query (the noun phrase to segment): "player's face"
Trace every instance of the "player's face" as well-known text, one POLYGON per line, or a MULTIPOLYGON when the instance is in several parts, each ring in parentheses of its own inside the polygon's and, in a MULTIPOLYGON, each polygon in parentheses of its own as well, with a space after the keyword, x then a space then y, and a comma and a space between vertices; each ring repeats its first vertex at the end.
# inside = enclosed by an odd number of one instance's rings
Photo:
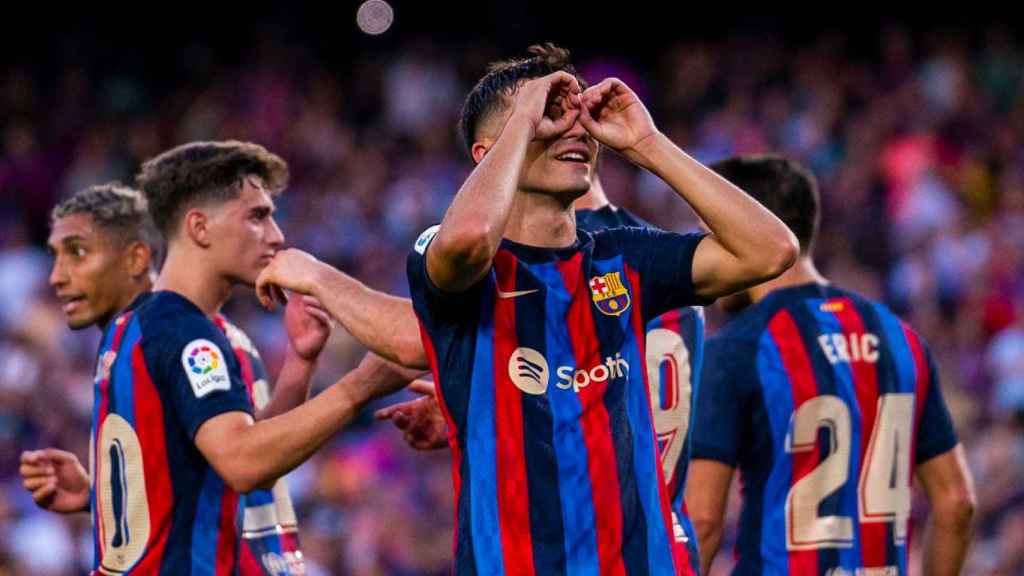
POLYGON ((589 191, 597 156, 597 143, 577 121, 570 130, 558 138, 550 140, 534 140, 528 144, 520 179, 520 188, 527 190, 563 197, 569 202, 589 191))
POLYGON ((283 244, 284 237, 273 216, 275 206, 261 179, 255 176, 247 176, 243 181, 241 192, 238 197, 229 201, 210 213, 209 225, 211 236, 214 240, 211 246, 219 267, 234 282, 252 286, 259 275, 283 244))
POLYGON ((55 220, 48 241, 48 248, 54 258, 49 282, 62 306, 68 326, 76 330, 96 324, 103 325, 119 311, 128 305, 137 294, 139 289, 127 267, 127 247, 120 245, 115 235, 100 229, 89 214, 72 214, 55 220))
MULTIPOLYGON (((581 196, 589 190, 596 163, 598 144, 577 121, 571 129, 558 138, 547 140, 533 140, 528 144, 520 176, 519 187, 524 190, 548 194, 564 198, 569 201, 581 196)), ((502 129, 512 112, 511 102, 506 102, 506 107, 501 113, 488 121, 484 137, 492 143, 498 139, 502 129)))

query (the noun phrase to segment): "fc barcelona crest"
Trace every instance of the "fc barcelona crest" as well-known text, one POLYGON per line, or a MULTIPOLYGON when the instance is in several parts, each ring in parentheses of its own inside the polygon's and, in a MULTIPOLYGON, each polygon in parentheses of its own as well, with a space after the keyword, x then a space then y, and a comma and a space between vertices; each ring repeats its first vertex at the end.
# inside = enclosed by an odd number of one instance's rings
POLYGON ((629 291, 621 282, 620 272, 612 272, 604 275, 592 277, 589 283, 594 303, 601 313, 612 316, 619 316, 629 308, 631 301, 629 291))

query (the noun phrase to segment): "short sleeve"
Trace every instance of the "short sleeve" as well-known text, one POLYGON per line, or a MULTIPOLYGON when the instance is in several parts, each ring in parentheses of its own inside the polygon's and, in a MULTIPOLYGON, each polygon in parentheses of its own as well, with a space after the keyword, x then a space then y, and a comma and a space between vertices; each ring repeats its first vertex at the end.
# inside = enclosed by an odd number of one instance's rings
POLYGON ((949 411, 943 397, 940 384, 938 380, 936 367, 930 350, 927 354, 928 377, 927 384, 918 388, 918 394, 924 393, 922 412, 918 422, 917 439, 914 457, 916 465, 952 450, 959 442, 949 411))
POLYGON ((198 315, 186 315, 178 319, 162 318, 153 323, 157 329, 144 332, 142 347, 147 366, 152 367, 154 384, 161 390, 163 398, 169 398, 181 423, 191 439, 206 420, 227 412, 238 411, 252 414, 253 410, 239 365, 225 336, 212 322, 198 315))
POLYGON ((459 323, 469 317, 476 309, 472 306, 466 306, 470 302, 474 302, 483 280, 464 292, 456 293, 445 292, 434 284, 428 274, 426 254, 441 225, 436 225, 427 229, 419 236, 407 258, 407 272, 410 294, 417 317, 428 328, 432 328, 459 323))

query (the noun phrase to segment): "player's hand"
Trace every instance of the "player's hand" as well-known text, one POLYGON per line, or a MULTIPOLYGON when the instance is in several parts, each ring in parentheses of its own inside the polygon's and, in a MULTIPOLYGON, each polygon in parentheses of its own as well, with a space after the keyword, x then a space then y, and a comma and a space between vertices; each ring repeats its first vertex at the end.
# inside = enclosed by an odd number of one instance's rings
POLYGON ((69 452, 50 448, 41 450, 26 451, 21 454, 19 471, 24 488, 30 492, 35 503, 41 508, 60 513, 70 513, 88 510, 90 495, 89 477, 75 455, 69 452))
POLYGON ((286 249, 278 252, 267 267, 263 269, 256 281, 256 293, 262 305, 271 309, 277 304, 287 304, 287 296, 284 291, 288 290, 305 295, 312 295, 316 285, 316 277, 325 264, 306 252, 296 249, 286 249))
POLYGON ((379 420, 391 420, 395 427, 402 431, 406 444, 417 450, 434 450, 447 447, 447 425, 434 394, 434 384, 423 380, 416 380, 409 384, 408 389, 424 395, 424 397, 386 407, 375 412, 375 417, 379 420))
POLYGON ((584 91, 581 97, 582 102, 579 119, 584 128, 599 142, 629 157, 638 144, 658 132, 649 112, 633 91, 620 80, 615 78, 608 78, 584 91))
POLYGON ((333 325, 331 317, 316 298, 309 296, 296 297, 289 299, 286 307, 284 320, 291 348, 298 357, 307 361, 315 360, 325 345, 331 333, 333 325))
POLYGON ((533 138, 542 140, 557 138, 572 128, 580 114, 580 101, 581 89, 575 77, 565 71, 559 71, 540 78, 533 79, 526 82, 516 90, 512 114, 509 119, 520 118, 529 123, 533 130, 533 138))

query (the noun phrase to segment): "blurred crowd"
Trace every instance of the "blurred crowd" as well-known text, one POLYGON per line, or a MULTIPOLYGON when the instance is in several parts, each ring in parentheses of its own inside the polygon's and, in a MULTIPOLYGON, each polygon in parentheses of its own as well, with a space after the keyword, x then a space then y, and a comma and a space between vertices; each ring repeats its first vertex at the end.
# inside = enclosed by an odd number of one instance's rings
MULTIPOLYGON (((582 74, 592 82, 613 74, 623 79, 647 102, 659 126, 689 154, 708 162, 734 154, 776 152, 798 159, 814 170, 823 188, 824 218, 816 259, 831 280, 889 303, 926 337, 939 364, 941 382, 979 486, 978 526, 967 574, 1024 574, 1024 239, 1024 45, 1000 27, 968 33, 911 33, 896 27, 881 30, 870 50, 837 33, 795 46, 760 34, 739 34, 712 41, 678 41, 642 60, 595 52, 576 59, 582 74)), ((38 511, 16 477, 18 454, 24 449, 51 445, 86 454, 98 330, 69 331, 46 285, 49 263, 44 247, 51 205, 76 189, 112 180, 130 181, 142 160, 185 141, 230 138, 259 142, 289 161, 292 183, 279 202, 278 218, 289 244, 308 250, 379 289, 405 294, 405 256, 419 232, 439 219, 471 167, 455 128, 460 101, 490 59, 504 55, 492 48, 466 50, 418 39, 352 59, 342 68, 287 42, 268 39, 241 64, 223 64, 214 50, 195 45, 183 52, 191 72, 170 90, 150 79, 78 62, 56 70, 12 69, 0 77, 0 574, 80 575, 91 560, 89 517, 61 517, 38 511)), ((453 512, 448 452, 413 453, 393 430, 366 414, 290 477, 310 574, 381 575, 446 574, 450 566, 453 512)), ((667 229, 694 227, 696 217, 661 181, 606 152, 600 166, 610 199, 667 229)), ((272 373, 279 367, 286 341, 280 317, 260 310, 251 292, 240 291, 226 313, 253 337, 272 373)), ((339 329, 324 354, 316 386, 323 387, 344 373, 362 354, 358 346, 339 329)), ((927 505, 919 496, 912 534, 919 545, 927 505)), ((722 553, 718 568, 729 565, 729 553, 722 553)), ((712 312, 712 329, 723 319, 712 312)))

